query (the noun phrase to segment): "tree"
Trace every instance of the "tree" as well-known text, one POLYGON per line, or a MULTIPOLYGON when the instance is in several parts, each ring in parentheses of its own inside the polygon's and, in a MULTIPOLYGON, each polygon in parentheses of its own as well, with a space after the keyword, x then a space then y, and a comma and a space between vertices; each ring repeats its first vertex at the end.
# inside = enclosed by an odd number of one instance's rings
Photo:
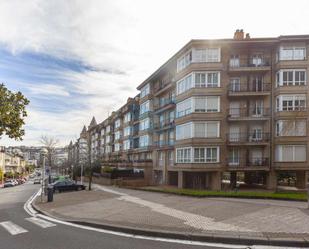
POLYGON ((47 149, 47 162, 50 168, 54 167, 53 166, 53 158, 55 151, 56 146, 59 144, 59 140, 54 137, 47 136, 43 135, 40 139, 40 143, 47 149))
POLYGON ((17 140, 22 140, 22 136, 24 136, 25 132, 21 127, 25 124, 24 119, 27 116, 26 107, 29 103, 29 100, 20 92, 14 93, 7 89, 4 84, 0 84, 0 139, 2 135, 6 135, 10 138, 17 140))

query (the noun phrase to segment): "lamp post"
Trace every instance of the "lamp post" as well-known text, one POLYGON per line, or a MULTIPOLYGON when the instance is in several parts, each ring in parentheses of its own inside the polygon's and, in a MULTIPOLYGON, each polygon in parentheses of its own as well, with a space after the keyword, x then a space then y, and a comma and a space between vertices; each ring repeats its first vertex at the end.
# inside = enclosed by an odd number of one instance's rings
POLYGON ((81 165, 81 175, 80 173, 81 177, 81 186, 83 183, 83 162, 81 165))
POLYGON ((41 188, 41 202, 43 202, 43 198, 45 193, 45 170, 46 172, 45 158, 47 154, 47 150, 46 148, 42 148, 41 153, 43 157, 42 177, 41 188))

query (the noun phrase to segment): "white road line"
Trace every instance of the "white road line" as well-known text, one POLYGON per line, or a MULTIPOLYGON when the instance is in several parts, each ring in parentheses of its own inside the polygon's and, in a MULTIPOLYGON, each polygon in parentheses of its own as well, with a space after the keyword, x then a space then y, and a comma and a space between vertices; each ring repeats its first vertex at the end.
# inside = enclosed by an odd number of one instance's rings
POLYGON ((1 222, 0 225, 1 226, 7 230, 11 235, 15 235, 28 232, 27 230, 17 225, 10 221, 4 221, 6 222, 1 222))
POLYGON ((43 228, 47 228, 56 226, 56 224, 50 222, 36 217, 32 217, 28 218, 24 218, 34 224, 39 226, 43 228))

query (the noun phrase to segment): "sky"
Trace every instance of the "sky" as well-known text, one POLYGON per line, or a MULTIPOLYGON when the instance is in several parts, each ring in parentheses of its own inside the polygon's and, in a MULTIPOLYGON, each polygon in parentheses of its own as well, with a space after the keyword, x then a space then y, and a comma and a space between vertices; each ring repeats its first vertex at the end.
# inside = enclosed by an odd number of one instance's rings
POLYGON ((0 140, 0 145, 38 145, 41 135, 56 137, 62 146, 77 138, 83 126, 90 123, 92 116, 96 117, 97 122, 101 122, 113 111, 121 107, 129 97, 133 97, 138 93, 136 87, 191 39, 203 39, 232 38, 235 29, 243 29, 253 37, 275 37, 280 35, 309 34, 309 1, 305 0, 284 1, 266 0, 253 1, 237 0, 217 0, 213 1, 203 0, 68 0, 0 0, 0 79, 10 90, 20 91, 30 100, 25 128, 26 134, 22 141, 16 141, 3 136, 0 140))

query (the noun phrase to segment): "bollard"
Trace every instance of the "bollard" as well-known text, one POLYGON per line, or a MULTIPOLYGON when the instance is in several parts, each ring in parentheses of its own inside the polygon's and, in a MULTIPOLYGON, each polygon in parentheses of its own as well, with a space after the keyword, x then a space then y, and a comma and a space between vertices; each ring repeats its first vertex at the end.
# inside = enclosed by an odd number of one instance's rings
POLYGON ((46 197, 48 197, 47 200, 49 202, 53 202, 53 186, 51 186, 49 185, 47 189, 48 196, 46 197))
POLYGON ((309 183, 307 183, 307 196, 308 208, 309 210, 309 183))

